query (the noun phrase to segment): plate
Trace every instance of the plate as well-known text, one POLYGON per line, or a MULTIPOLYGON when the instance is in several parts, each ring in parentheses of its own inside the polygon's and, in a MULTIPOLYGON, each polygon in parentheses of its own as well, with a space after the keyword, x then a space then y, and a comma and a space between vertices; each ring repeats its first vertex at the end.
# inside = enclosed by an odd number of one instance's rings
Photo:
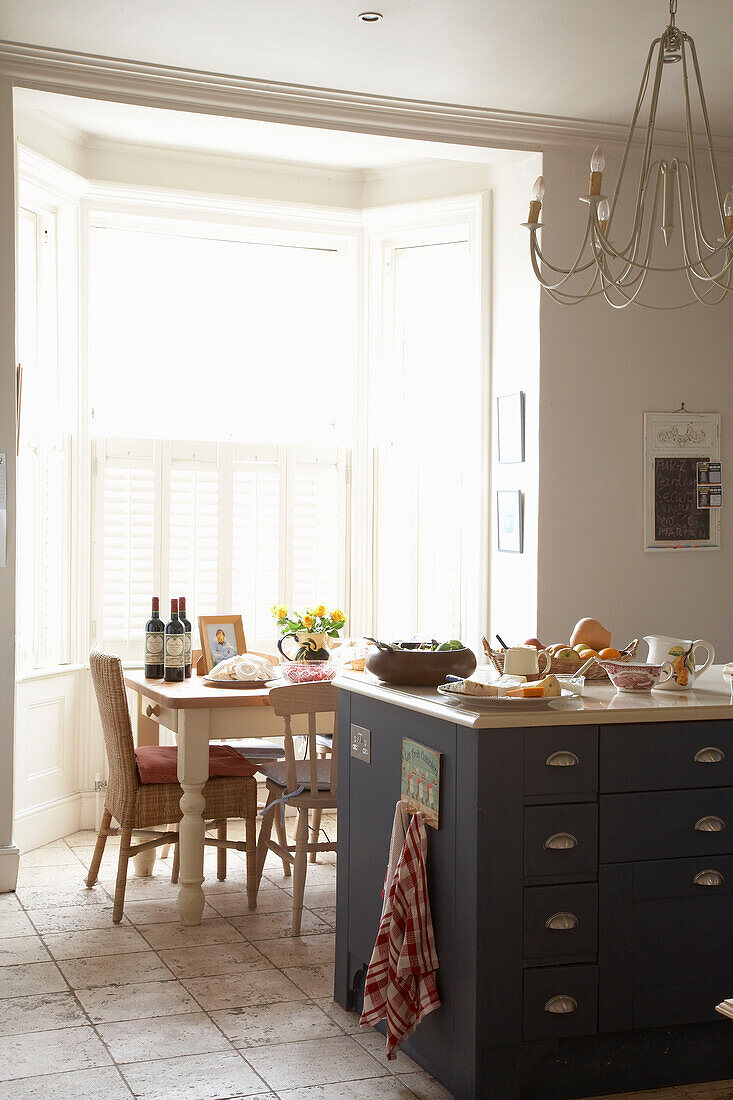
POLYGON ((239 680, 227 680, 215 679, 207 675, 203 676, 203 681, 212 686, 239 689, 261 689, 275 682, 271 679, 243 681, 239 680))
POLYGON ((546 709, 553 702, 559 699, 572 699, 578 697, 572 692, 563 688, 561 696, 530 698, 507 696, 472 696, 448 690, 445 685, 439 685, 436 690, 445 697, 451 700, 470 707, 508 709, 520 707, 528 709, 546 709))

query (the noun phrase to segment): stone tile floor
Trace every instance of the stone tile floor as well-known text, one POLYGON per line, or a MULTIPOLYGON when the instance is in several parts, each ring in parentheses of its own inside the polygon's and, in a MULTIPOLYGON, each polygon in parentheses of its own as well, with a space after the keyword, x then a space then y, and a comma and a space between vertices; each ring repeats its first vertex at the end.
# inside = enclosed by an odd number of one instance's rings
MULTIPOLYGON (((83 881, 93 850, 95 834, 84 831, 22 856, 17 893, 0 895, 0 1100, 65 1100, 76 1095, 102 1100, 219 1100, 279 1098, 287 1100, 450 1100, 448 1092, 403 1054, 390 1064, 384 1056, 384 1039, 376 1031, 360 1031, 357 1018, 332 1002, 335 903, 335 855, 325 854, 309 867, 302 935, 290 937, 291 885, 275 856, 269 856, 255 913, 248 911, 243 890, 244 866, 242 855, 228 851, 229 877, 224 883, 216 881, 214 848, 206 851, 206 904, 201 927, 186 929, 178 921, 175 886, 170 883, 170 861, 158 860, 153 878, 129 877, 124 920, 118 927, 110 922, 118 840, 109 839, 98 886, 88 891, 83 881)), ((733 1081, 624 1095, 655 1100, 733 1100, 733 1081)), ((324 829, 335 837, 336 817, 324 815, 324 829)))

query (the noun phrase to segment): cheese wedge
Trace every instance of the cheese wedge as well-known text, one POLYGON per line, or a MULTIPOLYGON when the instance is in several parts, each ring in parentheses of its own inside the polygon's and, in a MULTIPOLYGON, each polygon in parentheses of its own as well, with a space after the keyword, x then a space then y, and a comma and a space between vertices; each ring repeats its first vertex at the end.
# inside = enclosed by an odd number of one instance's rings
POLYGON ((496 696, 499 694, 499 688, 494 684, 488 684, 468 679, 461 682, 446 685, 446 689, 450 691, 475 697, 479 696, 483 697, 496 696))
POLYGON ((545 690, 541 683, 528 683, 507 691, 506 695, 510 697, 527 698, 540 698, 545 696, 545 690))
POLYGON ((536 682, 536 686, 543 686, 545 697, 560 697, 562 694, 562 687, 556 676, 552 674, 548 674, 541 680, 536 682))

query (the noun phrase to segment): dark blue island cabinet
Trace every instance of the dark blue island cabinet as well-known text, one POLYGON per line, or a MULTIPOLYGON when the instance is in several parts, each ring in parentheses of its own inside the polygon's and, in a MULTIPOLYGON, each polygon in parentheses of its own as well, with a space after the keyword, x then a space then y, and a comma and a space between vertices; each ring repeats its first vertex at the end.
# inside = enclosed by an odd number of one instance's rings
POLYGON ((692 720, 671 720, 670 708, 630 711, 512 714, 509 728, 503 712, 482 715, 439 704, 440 696, 423 689, 390 689, 339 680, 339 834, 335 998, 343 1007, 360 1009, 363 982, 378 927, 390 833, 400 788, 402 738, 407 737, 442 753, 441 829, 428 829, 428 882, 439 963, 440 1008, 425 1019, 402 1049, 460 1100, 557 1100, 733 1077, 733 1021, 716 1014, 715 1005, 733 995, 733 723, 720 706, 701 706, 692 720), (368 761, 362 747, 352 752, 352 725, 368 732, 368 761))

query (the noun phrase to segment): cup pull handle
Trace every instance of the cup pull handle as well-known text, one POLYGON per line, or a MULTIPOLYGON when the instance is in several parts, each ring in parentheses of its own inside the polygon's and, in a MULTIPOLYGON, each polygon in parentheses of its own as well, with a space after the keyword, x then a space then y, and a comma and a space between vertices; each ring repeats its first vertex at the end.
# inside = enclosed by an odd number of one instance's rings
POLYGON ((715 815, 709 815, 701 818, 697 821, 694 827, 696 831, 717 832, 723 831, 726 827, 723 819, 715 815))
POLYGON ((546 766, 563 767, 575 766, 579 764, 579 758, 574 752, 567 750, 560 750, 550 754, 545 761, 546 766))
POLYGON ((694 762, 701 763, 718 763, 724 761, 725 757, 723 750, 713 746, 707 746, 697 751, 694 756, 694 762))
POLYGON ((566 832, 559 832, 548 837, 544 842, 543 846, 545 849, 564 850, 574 848, 578 846, 578 840, 574 835, 566 832))
POLYGON ((549 1013, 558 1014, 565 1014, 574 1012, 578 1008, 578 1003, 575 998, 569 995, 556 995, 548 1000, 544 1006, 544 1010, 549 1013))
POLYGON ((157 705, 148 704, 145 712, 147 717, 151 717, 159 715, 159 709, 157 705))
POLYGON ((725 881, 723 874, 717 870, 711 869, 706 869, 697 873, 694 877, 693 881, 695 885, 710 887, 723 885, 725 881))
POLYGON ((549 930, 571 930, 577 927, 579 923, 578 917, 574 914, 570 912, 558 912, 548 917, 545 923, 545 928, 549 930))

